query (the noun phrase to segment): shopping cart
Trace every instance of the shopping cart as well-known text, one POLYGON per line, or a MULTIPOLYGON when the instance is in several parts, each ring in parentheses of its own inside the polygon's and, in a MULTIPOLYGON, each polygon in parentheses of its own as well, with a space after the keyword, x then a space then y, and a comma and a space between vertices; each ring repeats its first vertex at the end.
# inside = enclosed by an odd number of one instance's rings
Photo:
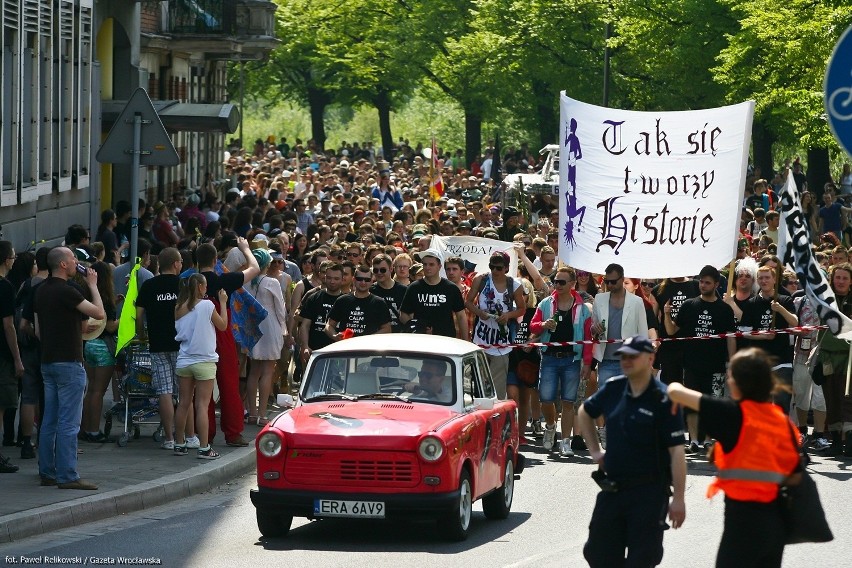
POLYGON ((108 436, 112 427, 113 416, 123 417, 124 423, 124 430, 122 434, 117 440, 117 444, 122 447, 126 446, 129 441, 131 427, 133 431, 133 439, 140 439, 140 425, 156 425, 157 427, 152 437, 157 442, 161 442, 164 438, 164 430, 159 418, 159 409, 158 396, 152 384, 151 365, 151 359, 147 344, 134 340, 125 350, 126 358, 125 371, 120 384, 122 400, 105 413, 105 421, 104 432, 108 436))

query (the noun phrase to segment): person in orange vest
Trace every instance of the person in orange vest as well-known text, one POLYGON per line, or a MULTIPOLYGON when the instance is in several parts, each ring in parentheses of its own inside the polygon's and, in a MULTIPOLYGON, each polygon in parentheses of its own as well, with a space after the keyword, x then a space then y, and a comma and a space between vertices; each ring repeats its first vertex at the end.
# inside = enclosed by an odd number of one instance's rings
POLYGON ((773 374, 771 357, 760 348, 749 348, 738 352, 731 358, 727 374, 727 384, 732 398, 715 398, 687 388, 678 383, 669 384, 668 395, 674 403, 697 411, 704 431, 717 440, 713 451, 718 472, 707 493, 709 499, 720 490, 725 493, 725 519, 723 535, 717 555, 716 566, 761 567, 781 566, 784 547, 784 525, 778 498, 779 488, 791 474, 800 469, 799 438, 793 424, 780 408, 772 402, 773 391, 782 387, 773 374), (760 538, 754 538, 753 528, 760 526, 760 538))

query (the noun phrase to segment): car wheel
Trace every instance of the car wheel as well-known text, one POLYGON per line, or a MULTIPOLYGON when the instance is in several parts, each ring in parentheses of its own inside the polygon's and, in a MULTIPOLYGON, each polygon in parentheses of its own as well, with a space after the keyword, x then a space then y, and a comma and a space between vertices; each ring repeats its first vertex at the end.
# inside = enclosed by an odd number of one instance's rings
POLYGON ((256 517, 258 528, 263 536, 269 538, 278 538, 286 536, 291 526, 293 517, 290 515, 276 514, 256 509, 256 517))
POLYGON ((463 470, 460 477, 459 484, 459 496, 456 509, 450 514, 444 518, 438 520, 438 527, 441 533, 446 539, 454 541, 462 541, 467 538, 472 516, 473 494, 470 476, 467 470, 463 470))
POLYGON ((511 453, 507 458, 504 470, 503 483, 501 487, 495 491, 484 497, 482 501, 484 514, 490 519, 503 519, 507 518, 510 512, 513 499, 514 489, 514 464, 511 453))

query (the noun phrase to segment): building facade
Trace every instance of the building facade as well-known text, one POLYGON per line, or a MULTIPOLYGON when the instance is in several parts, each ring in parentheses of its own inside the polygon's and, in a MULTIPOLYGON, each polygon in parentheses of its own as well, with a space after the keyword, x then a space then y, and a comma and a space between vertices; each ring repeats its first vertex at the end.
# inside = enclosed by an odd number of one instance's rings
POLYGON ((176 189, 201 187, 207 179, 221 179, 225 136, 236 129, 240 114, 227 102, 227 62, 263 59, 274 47, 274 3, 264 0, 180 0, 158 1, 109 0, 1 0, 0 24, 2 95, 0 99, 0 232, 21 251, 42 241, 52 244, 62 242, 66 227, 77 222, 96 231, 101 211, 130 196, 130 165, 99 164, 94 157, 122 105, 138 87, 145 89, 157 108, 181 158, 179 166, 142 168, 138 173, 146 202, 169 198, 176 189))

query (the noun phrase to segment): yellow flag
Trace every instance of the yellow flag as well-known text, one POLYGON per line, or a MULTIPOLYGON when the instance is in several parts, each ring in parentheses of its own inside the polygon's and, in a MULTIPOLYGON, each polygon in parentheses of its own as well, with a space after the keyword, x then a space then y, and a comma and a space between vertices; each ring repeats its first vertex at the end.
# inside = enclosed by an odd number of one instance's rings
POLYGON ((136 264, 131 271, 128 283, 128 287, 120 316, 117 341, 116 346, 116 355, 128 345, 132 341, 136 334, 136 310, 135 301, 138 295, 137 274, 141 264, 141 258, 136 258, 136 264))

